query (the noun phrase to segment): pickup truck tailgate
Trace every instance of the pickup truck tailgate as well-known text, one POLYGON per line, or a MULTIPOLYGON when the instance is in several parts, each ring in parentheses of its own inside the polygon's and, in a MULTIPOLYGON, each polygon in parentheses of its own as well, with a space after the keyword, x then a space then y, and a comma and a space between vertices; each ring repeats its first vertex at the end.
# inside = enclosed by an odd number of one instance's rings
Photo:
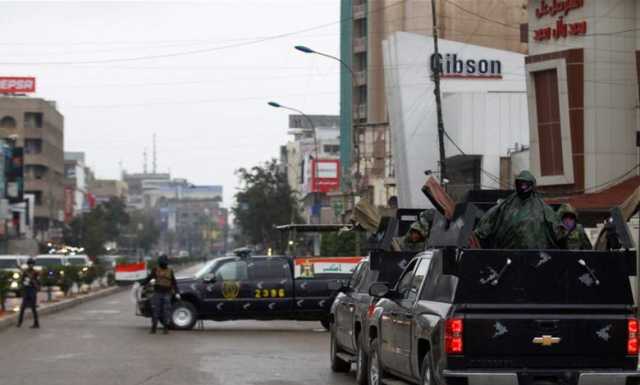
POLYGON ((581 315, 573 315, 569 318, 557 318, 544 316, 524 317, 515 317, 511 315, 495 315, 491 316, 467 314, 464 320, 464 347, 465 355, 486 357, 527 356, 599 356, 623 356, 627 354, 628 331, 627 318, 620 316, 605 317, 587 314, 581 315))

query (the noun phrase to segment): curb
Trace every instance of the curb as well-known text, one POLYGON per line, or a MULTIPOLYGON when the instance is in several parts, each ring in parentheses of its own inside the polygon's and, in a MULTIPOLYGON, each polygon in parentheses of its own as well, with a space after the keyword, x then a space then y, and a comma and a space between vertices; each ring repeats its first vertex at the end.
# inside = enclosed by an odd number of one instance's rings
MULTIPOLYGON (((112 287, 84 296, 76 298, 64 300, 64 301, 47 305, 38 309, 38 315, 41 316, 56 313, 76 306, 89 301, 105 297, 118 292, 127 290, 130 286, 115 286, 117 287, 112 287)), ((0 319, 0 330, 13 326, 17 323, 18 314, 13 313, 5 318, 0 319)), ((25 315, 25 320, 33 319, 30 311, 27 311, 25 315)))

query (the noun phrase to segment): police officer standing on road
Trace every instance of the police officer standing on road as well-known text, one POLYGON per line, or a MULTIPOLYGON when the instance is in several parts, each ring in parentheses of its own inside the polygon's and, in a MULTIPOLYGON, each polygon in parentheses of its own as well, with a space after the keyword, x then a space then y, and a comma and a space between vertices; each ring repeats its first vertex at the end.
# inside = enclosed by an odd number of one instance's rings
POLYGON ((174 293, 178 299, 180 298, 174 273, 172 269, 168 267, 168 257, 162 254, 158 259, 158 264, 151 272, 140 284, 145 285, 154 280, 154 293, 151 300, 152 310, 152 325, 150 333, 155 335, 158 321, 161 318, 164 326, 163 333, 168 335, 168 329, 170 318, 171 300, 174 293))
POLYGON ((21 327, 23 320, 24 313, 26 308, 30 308, 33 316, 34 322, 31 328, 39 328, 39 322, 37 310, 37 296, 40 286, 38 276, 38 272, 34 269, 35 261, 33 258, 29 258, 27 262, 27 269, 23 270, 21 268, 21 277, 20 281, 22 290, 22 299, 17 326, 17 327, 21 327))

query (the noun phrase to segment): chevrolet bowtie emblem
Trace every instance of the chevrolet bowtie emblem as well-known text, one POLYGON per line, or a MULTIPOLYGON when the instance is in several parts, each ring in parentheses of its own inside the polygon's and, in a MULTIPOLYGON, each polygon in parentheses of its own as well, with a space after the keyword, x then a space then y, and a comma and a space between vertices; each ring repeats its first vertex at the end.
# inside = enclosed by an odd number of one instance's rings
POLYGON ((533 338, 533 343, 536 344, 543 346, 551 346, 557 344, 561 342, 561 338, 559 337, 554 337, 550 335, 544 335, 542 336, 533 338))

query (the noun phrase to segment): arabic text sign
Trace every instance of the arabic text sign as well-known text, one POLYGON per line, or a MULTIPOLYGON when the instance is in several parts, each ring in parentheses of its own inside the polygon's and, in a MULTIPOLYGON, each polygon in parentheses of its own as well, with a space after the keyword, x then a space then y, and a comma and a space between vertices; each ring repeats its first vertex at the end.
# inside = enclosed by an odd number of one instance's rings
POLYGON ((35 77, 0 77, 0 93, 31 93, 35 92, 35 86, 36 82, 35 77))
POLYGON ((312 278, 317 275, 326 274, 342 274, 351 275, 353 272, 357 264, 361 261, 362 257, 328 257, 324 258, 296 258, 294 262, 295 268, 294 278, 312 278))

